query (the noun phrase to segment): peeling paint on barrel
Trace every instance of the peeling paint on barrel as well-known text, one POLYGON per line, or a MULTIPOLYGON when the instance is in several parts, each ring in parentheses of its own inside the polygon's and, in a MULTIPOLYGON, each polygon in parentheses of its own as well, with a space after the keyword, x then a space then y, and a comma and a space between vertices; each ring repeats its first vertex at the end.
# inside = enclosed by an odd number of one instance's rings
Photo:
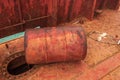
POLYGON ((26 59, 27 63, 32 64, 50 63, 57 62, 74 61, 76 61, 84 59, 86 55, 86 51, 83 50, 87 50, 86 39, 84 32, 84 30, 80 27, 51 27, 53 28, 48 27, 50 28, 35 29, 27 30, 25 33, 25 46, 26 44, 25 49, 26 59), (78 33, 79 31, 79 35, 78 33))

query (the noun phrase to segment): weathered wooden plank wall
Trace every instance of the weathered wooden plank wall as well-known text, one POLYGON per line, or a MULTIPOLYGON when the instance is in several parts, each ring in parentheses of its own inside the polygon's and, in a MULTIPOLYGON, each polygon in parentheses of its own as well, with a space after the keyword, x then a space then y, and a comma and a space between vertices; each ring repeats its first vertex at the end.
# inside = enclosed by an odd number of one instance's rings
POLYGON ((20 23, 20 17, 18 9, 18 1, 12 0, 8 1, 10 0, 0 0, 0 37, 2 37, 11 33, 12 34, 23 30, 21 28, 20 26, 15 27, 17 26, 13 26, 12 29, 10 26, 15 24, 20 23))
POLYGON ((106 4, 106 8, 107 7, 111 9, 118 9, 119 7, 120 0, 107 0, 106 4))
POLYGON ((23 31, 27 28, 31 28, 41 25, 39 26, 43 27, 55 25, 72 20, 77 17, 81 15, 82 16, 86 17, 91 20, 93 19, 94 13, 95 10, 98 9, 105 8, 103 7, 114 9, 118 9, 120 1, 120 0, 0 0, 0 37, 2 37, 19 32, 23 31))
POLYGON ((105 8, 114 9, 118 9, 119 8, 120 0, 95 0, 97 1, 96 4, 96 9, 101 9, 105 8))
POLYGON ((71 10, 71 3, 74 1, 72 0, 58 0, 57 5, 58 3, 57 8, 57 16, 58 20, 57 23, 65 22, 68 21, 69 11, 69 7, 71 10))
POLYGON ((79 16, 80 16, 81 9, 83 2, 84 4, 83 0, 74 0, 74 2, 72 4, 72 9, 69 11, 70 15, 68 18, 70 20, 71 20, 79 16))
POLYGON ((58 16, 57 14, 58 18, 57 16, 58 20, 57 23, 58 21, 58 25, 60 23, 69 21, 79 16, 84 16, 90 19, 92 19, 94 13, 95 3, 96 5, 96 0, 58 0, 58 16))
POLYGON ((91 20, 93 19, 94 13, 96 2, 96 0, 82 0, 84 1, 82 5, 81 14, 81 15, 86 17, 91 20))
POLYGON ((0 37, 2 37, 12 34, 23 31, 27 28, 32 28, 40 25, 41 26, 46 26, 48 22, 47 23, 47 18, 49 18, 49 15, 53 13, 54 9, 54 7, 53 9, 55 3, 53 3, 57 1, 55 0, 0 0, 0 37), (41 19, 39 18, 44 17, 41 19))

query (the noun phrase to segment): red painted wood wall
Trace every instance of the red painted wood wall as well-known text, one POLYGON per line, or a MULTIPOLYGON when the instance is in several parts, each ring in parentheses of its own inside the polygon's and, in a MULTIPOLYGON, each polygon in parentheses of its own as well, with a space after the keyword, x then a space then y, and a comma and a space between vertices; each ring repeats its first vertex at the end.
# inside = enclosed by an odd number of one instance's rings
POLYGON ((79 16, 84 16, 91 20, 93 19, 94 13, 95 10, 101 8, 99 9, 103 8, 118 9, 120 1, 120 0, 0 0, 0 37, 8 36, 9 35, 19 32, 23 31, 27 28, 32 28, 40 25, 42 27, 50 26, 59 24, 61 23, 70 21, 79 16))

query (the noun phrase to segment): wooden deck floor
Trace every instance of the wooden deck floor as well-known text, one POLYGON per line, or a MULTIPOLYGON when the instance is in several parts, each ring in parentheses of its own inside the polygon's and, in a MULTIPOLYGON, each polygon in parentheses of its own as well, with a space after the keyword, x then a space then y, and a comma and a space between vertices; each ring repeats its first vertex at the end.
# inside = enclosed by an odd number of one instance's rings
MULTIPOLYGON (((36 69, 32 72, 27 74, 26 76, 18 77, 18 80, 120 80, 120 46, 116 45, 102 43, 94 40, 90 38, 87 35, 87 39, 88 47, 87 56, 84 61, 80 62, 81 61, 77 62, 61 63, 50 64, 46 65, 38 65, 36 69)), ((83 28, 85 29, 86 35, 90 32, 93 31, 97 31, 106 33, 114 37, 118 36, 117 37, 119 40, 120 38, 120 11, 105 10, 100 16, 100 17, 95 18, 93 21, 87 21, 83 24, 82 25, 83 28)), ((1 65, 2 67, 2 63, 6 57, 17 52, 24 51, 24 39, 23 37, 12 41, 9 41, 3 44, 0 44, 0 67, 1 65)), ((82 24, 78 23, 75 22, 80 20, 78 19, 74 21, 73 21, 70 23, 63 24, 66 26, 72 26, 70 25, 77 26, 81 26, 81 25, 82 24)), ((5 77, 1 75, 2 73, 1 71, 0 76, 0 80, 6 80, 3 78, 5 77)), ((94 35, 93 37, 95 38, 94 35)), ((8 78, 7 80, 9 80, 8 78)), ((1 70, 1 67, 0 68, 1 70)))

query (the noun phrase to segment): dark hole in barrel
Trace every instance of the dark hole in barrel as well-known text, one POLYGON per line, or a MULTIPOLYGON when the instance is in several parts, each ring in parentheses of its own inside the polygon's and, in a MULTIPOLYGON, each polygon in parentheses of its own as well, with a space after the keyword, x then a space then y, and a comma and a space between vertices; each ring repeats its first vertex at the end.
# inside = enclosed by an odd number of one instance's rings
POLYGON ((34 65, 27 64, 25 60, 25 56, 20 56, 14 59, 8 63, 7 70, 9 73, 9 74, 14 75, 18 75, 28 71, 31 69, 32 69, 32 68, 34 65))

